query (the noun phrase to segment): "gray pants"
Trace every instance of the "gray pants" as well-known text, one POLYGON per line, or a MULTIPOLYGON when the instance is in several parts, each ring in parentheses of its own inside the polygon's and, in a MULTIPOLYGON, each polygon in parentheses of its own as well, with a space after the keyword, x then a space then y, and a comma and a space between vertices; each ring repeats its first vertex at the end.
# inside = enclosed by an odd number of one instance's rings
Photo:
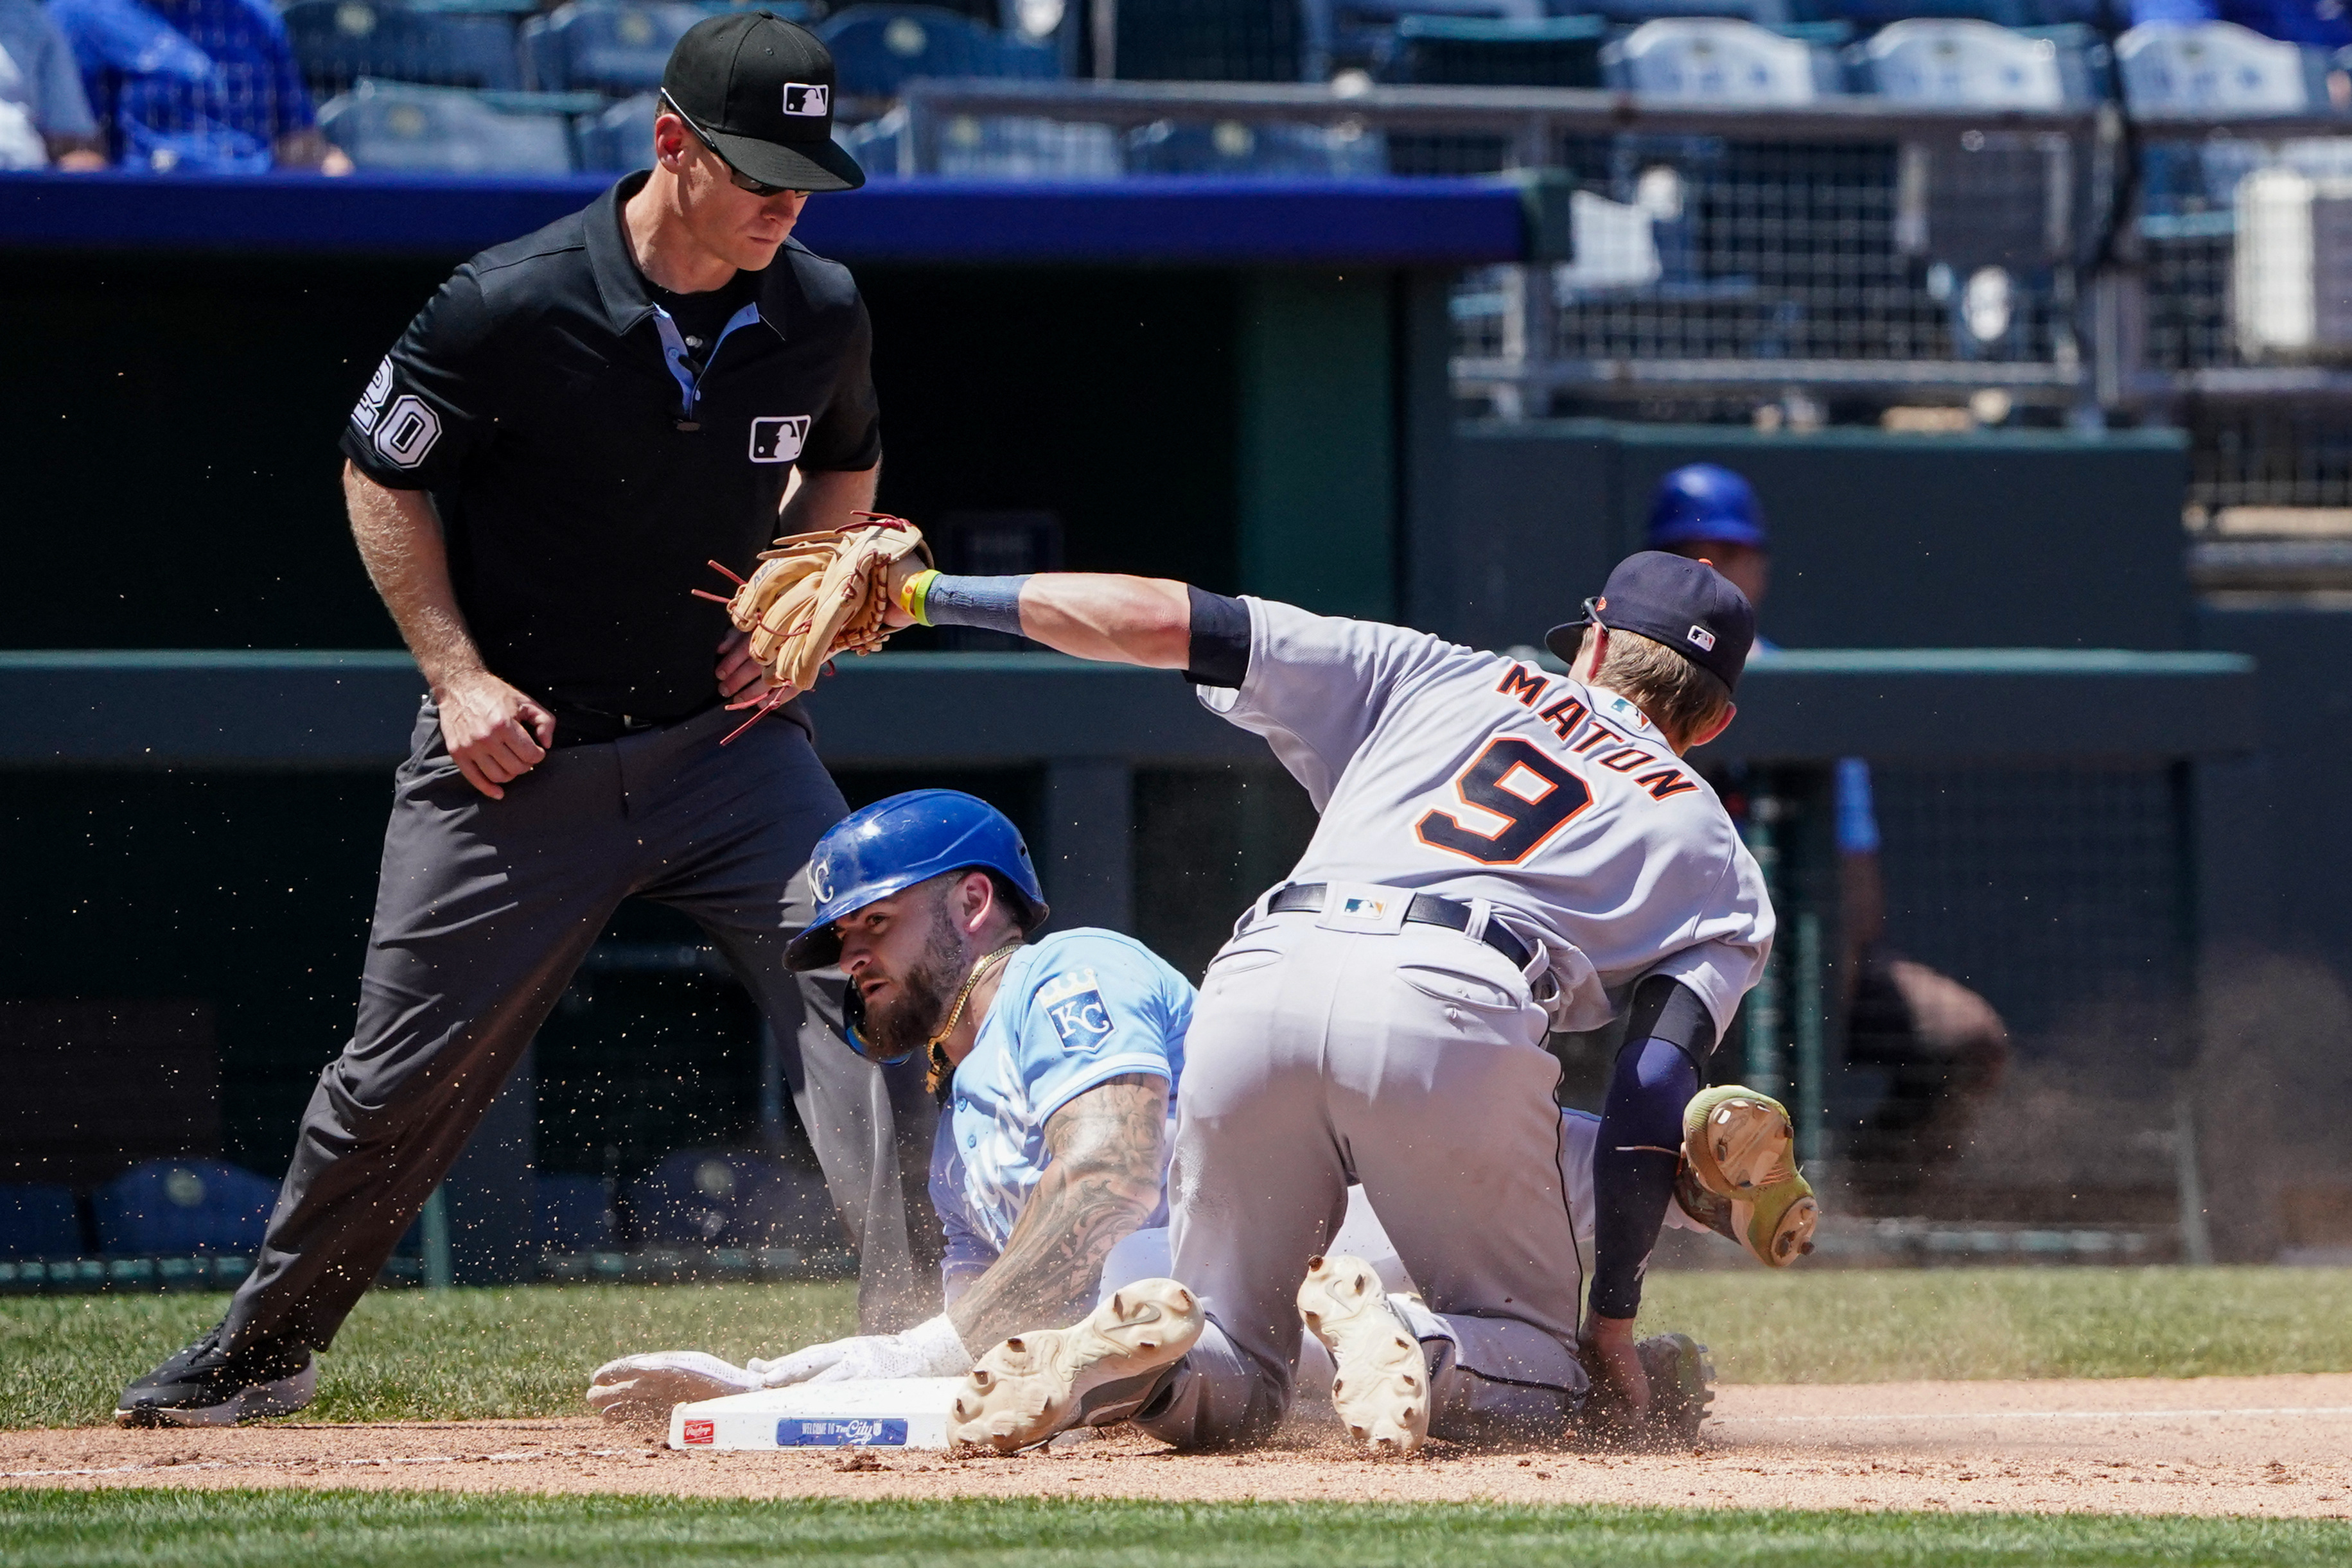
POLYGON ((933 1113, 919 1061, 884 1071, 855 1056, 838 1036, 841 981, 787 973, 782 948, 810 914, 804 870, 812 844, 846 809, 799 725, 773 716, 722 748, 719 740, 740 717, 718 711, 605 743, 561 747, 492 801, 459 776, 428 701, 417 719, 410 758, 398 768, 353 1038, 320 1076, 256 1266, 228 1309, 228 1329, 326 1348, 472 1134, 620 902, 635 895, 676 908, 698 922, 754 998, 782 1049, 791 1092, 861 1262, 860 1321, 868 1332, 907 1325, 939 1312, 938 1225, 925 1191, 933 1113))
POLYGON ((1574 1354, 1581 1269, 1563 1173, 1563 1123, 1551 1096, 1559 1065, 1543 1046, 1546 1021, 1524 978, 1502 956, 1456 932, 1414 925, 1388 935, 1326 929, 1306 914, 1264 917, 1234 938, 1208 969, 1188 1036, 1171 1186, 1173 1276, 1202 1296, 1210 1325, 1139 1424, 1179 1447, 1221 1447, 1269 1437, 1293 1397, 1302 1331, 1295 1291, 1345 1217, 1349 1179, 1359 1180, 1426 1303, 1398 1299, 1430 1364, 1433 1434, 1459 1438, 1560 1437, 1580 1402, 1587 1381, 1574 1354))

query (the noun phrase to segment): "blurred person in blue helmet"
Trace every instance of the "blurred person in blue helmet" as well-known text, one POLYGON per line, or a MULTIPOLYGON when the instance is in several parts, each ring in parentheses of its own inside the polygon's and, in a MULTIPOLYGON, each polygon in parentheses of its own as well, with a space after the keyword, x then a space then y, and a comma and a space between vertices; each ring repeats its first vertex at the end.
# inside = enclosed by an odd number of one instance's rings
POLYGON ((806 1381, 961 1375, 979 1352, 1044 1323, 1067 1322, 1100 1293, 1112 1249, 1140 1228, 1166 1225, 1163 1181, 1193 987, 1140 943, 1108 929, 1078 928, 1031 939, 1049 914, 1029 852, 1013 824, 988 803, 955 790, 926 789, 893 796, 847 816, 812 852, 810 876, 819 904, 809 926, 785 948, 785 963, 798 971, 839 967, 848 981, 854 1046, 877 1061, 925 1055, 941 1109, 929 1186, 948 1236, 943 1270, 948 1311, 904 1333, 839 1340, 740 1368, 694 1351, 629 1356, 597 1369, 587 1398, 616 1419, 666 1414, 673 1403, 806 1381))
MULTIPOLYGON (((1839 973, 1848 977, 1845 1007, 1848 1063, 1884 1074, 1883 1098, 1843 1136, 1843 1150, 1859 1181, 1890 1198, 1906 1197, 1964 1141, 1975 1109, 1999 1082, 2010 1054, 2006 1025, 1986 999, 1950 977, 1894 951, 1885 942, 1886 900, 1870 766, 1863 758, 1843 758, 1835 763, 1834 800, 1844 952, 1839 973)), ((1646 547, 1706 561, 1744 593, 1761 616, 1770 576, 1770 537, 1762 503, 1746 476, 1718 465, 1697 462, 1664 475, 1654 495, 1645 533, 1646 547)), ((1754 652, 1768 655, 1779 647, 1759 632, 1754 652)))

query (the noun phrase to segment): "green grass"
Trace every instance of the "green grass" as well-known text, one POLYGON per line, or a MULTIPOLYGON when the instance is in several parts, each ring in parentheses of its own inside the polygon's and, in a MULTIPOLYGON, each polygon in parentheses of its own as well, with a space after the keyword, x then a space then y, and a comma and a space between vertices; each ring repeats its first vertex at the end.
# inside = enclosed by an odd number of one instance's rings
MULTIPOLYGON (((2190 1375, 2352 1370, 2352 1270, 2104 1270, 1660 1273, 1648 1281, 1645 1324, 1689 1330, 1713 1347, 1720 1376, 1730 1382, 1863 1382, 1913 1378, 2190 1375)), ((854 1332, 853 1287, 832 1283, 755 1286, 589 1287, 371 1293, 324 1364, 315 1417, 332 1420, 436 1419, 576 1413, 588 1372, 607 1357, 651 1348, 696 1347, 739 1360, 854 1332)), ((216 1295, 0 1299, 0 1427, 77 1425, 104 1420, 119 1388, 215 1321, 225 1303, 216 1295)))
POLYGON ((1748 1383, 2067 1377, 2189 1376, 2352 1371, 2352 1270, 2221 1268, 1738 1272, 1661 1272, 1646 1281, 1643 1312, 1644 1326, 1683 1329, 1712 1346, 1722 1379, 1748 1383))
MULTIPOLYGON (((322 1362, 319 1397, 307 1416, 331 1421, 448 1419, 585 1413, 580 1399, 593 1367, 616 1355, 660 1348, 703 1348, 737 1361, 856 1333, 855 1285, 829 1282, 629 1288, 593 1286, 370 1292, 322 1362)), ((0 1299, 0 1427, 85 1425, 107 1420, 121 1387, 216 1322, 227 1301, 219 1295, 106 1296, 0 1299)))
POLYGON ((1678 1511, 1578 1506, 1219 1504, 1044 1500, 940 1502, 703 1501, 650 1498, 128 1490, 85 1492, 21 1492, 0 1497, 0 1534, 9 1561, 58 1568, 461 1568, 469 1564, 748 1564, 777 1562, 1008 1568, 1049 1564, 1102 1568, 1349 1563, 1354 1568, 1443 1563, 1449 1568, 1524 1568, 1528 1564, 1769 1564, 1792 1568, 2042 1565, 2340 1564, 2352 1558, 2352 1526, 2340 1521, 2056 1516, 1678 1511))

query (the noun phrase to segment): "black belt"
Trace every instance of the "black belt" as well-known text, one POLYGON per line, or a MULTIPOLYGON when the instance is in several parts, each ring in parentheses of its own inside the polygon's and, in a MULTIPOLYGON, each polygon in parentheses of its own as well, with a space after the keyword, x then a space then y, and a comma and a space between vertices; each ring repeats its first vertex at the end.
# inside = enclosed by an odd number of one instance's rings
POLYGON ((624 737, 681 723, 708 712, 720 705, 716 695, 685 714, 658 716, 614 714, 593 708, 551 703, 546 705, 557 719, 554 747, 560 748, 590 744, 606 744, 624 737))
MULTIPOLYGON (((1413 895, 1403 918, 1405 923, 1432 925, 1466 932, 1473 915, 1470 906, 1438 895, 1421 894, 1413 895)), ((1327 883, 1290 883, 1276 892, 1266 904, 1268 913, 1321 913, 1326 900, 1327 883)), ((1526 970, 1533 956, 1514 935, 1491 918, 1479 940, 1510 961, 1516 969, 1526 970)))

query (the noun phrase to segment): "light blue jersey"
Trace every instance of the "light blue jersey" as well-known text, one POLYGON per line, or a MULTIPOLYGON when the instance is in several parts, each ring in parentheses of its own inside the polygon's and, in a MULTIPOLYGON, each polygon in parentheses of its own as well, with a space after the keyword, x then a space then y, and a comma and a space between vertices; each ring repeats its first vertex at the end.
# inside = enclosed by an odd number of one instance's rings
MULTIPOLYGON (((929 1191, 948 1233, 943 1271, 950 1297, 998 1258, 1049 1159, 1043 1134, 1049 1117, 1076 1096, 1115 1076, 1141 1072, 1168 1079, 1171 1137, 1194 992, 1190 983, 1140 943, 1108 930, 1083 928, 1043 937, 1012 958, 971 1051, 957 1068, 934 1145, 929 1191)), ((1166 1224, 1164 1201, 1146 1226, 1166 1224)))

